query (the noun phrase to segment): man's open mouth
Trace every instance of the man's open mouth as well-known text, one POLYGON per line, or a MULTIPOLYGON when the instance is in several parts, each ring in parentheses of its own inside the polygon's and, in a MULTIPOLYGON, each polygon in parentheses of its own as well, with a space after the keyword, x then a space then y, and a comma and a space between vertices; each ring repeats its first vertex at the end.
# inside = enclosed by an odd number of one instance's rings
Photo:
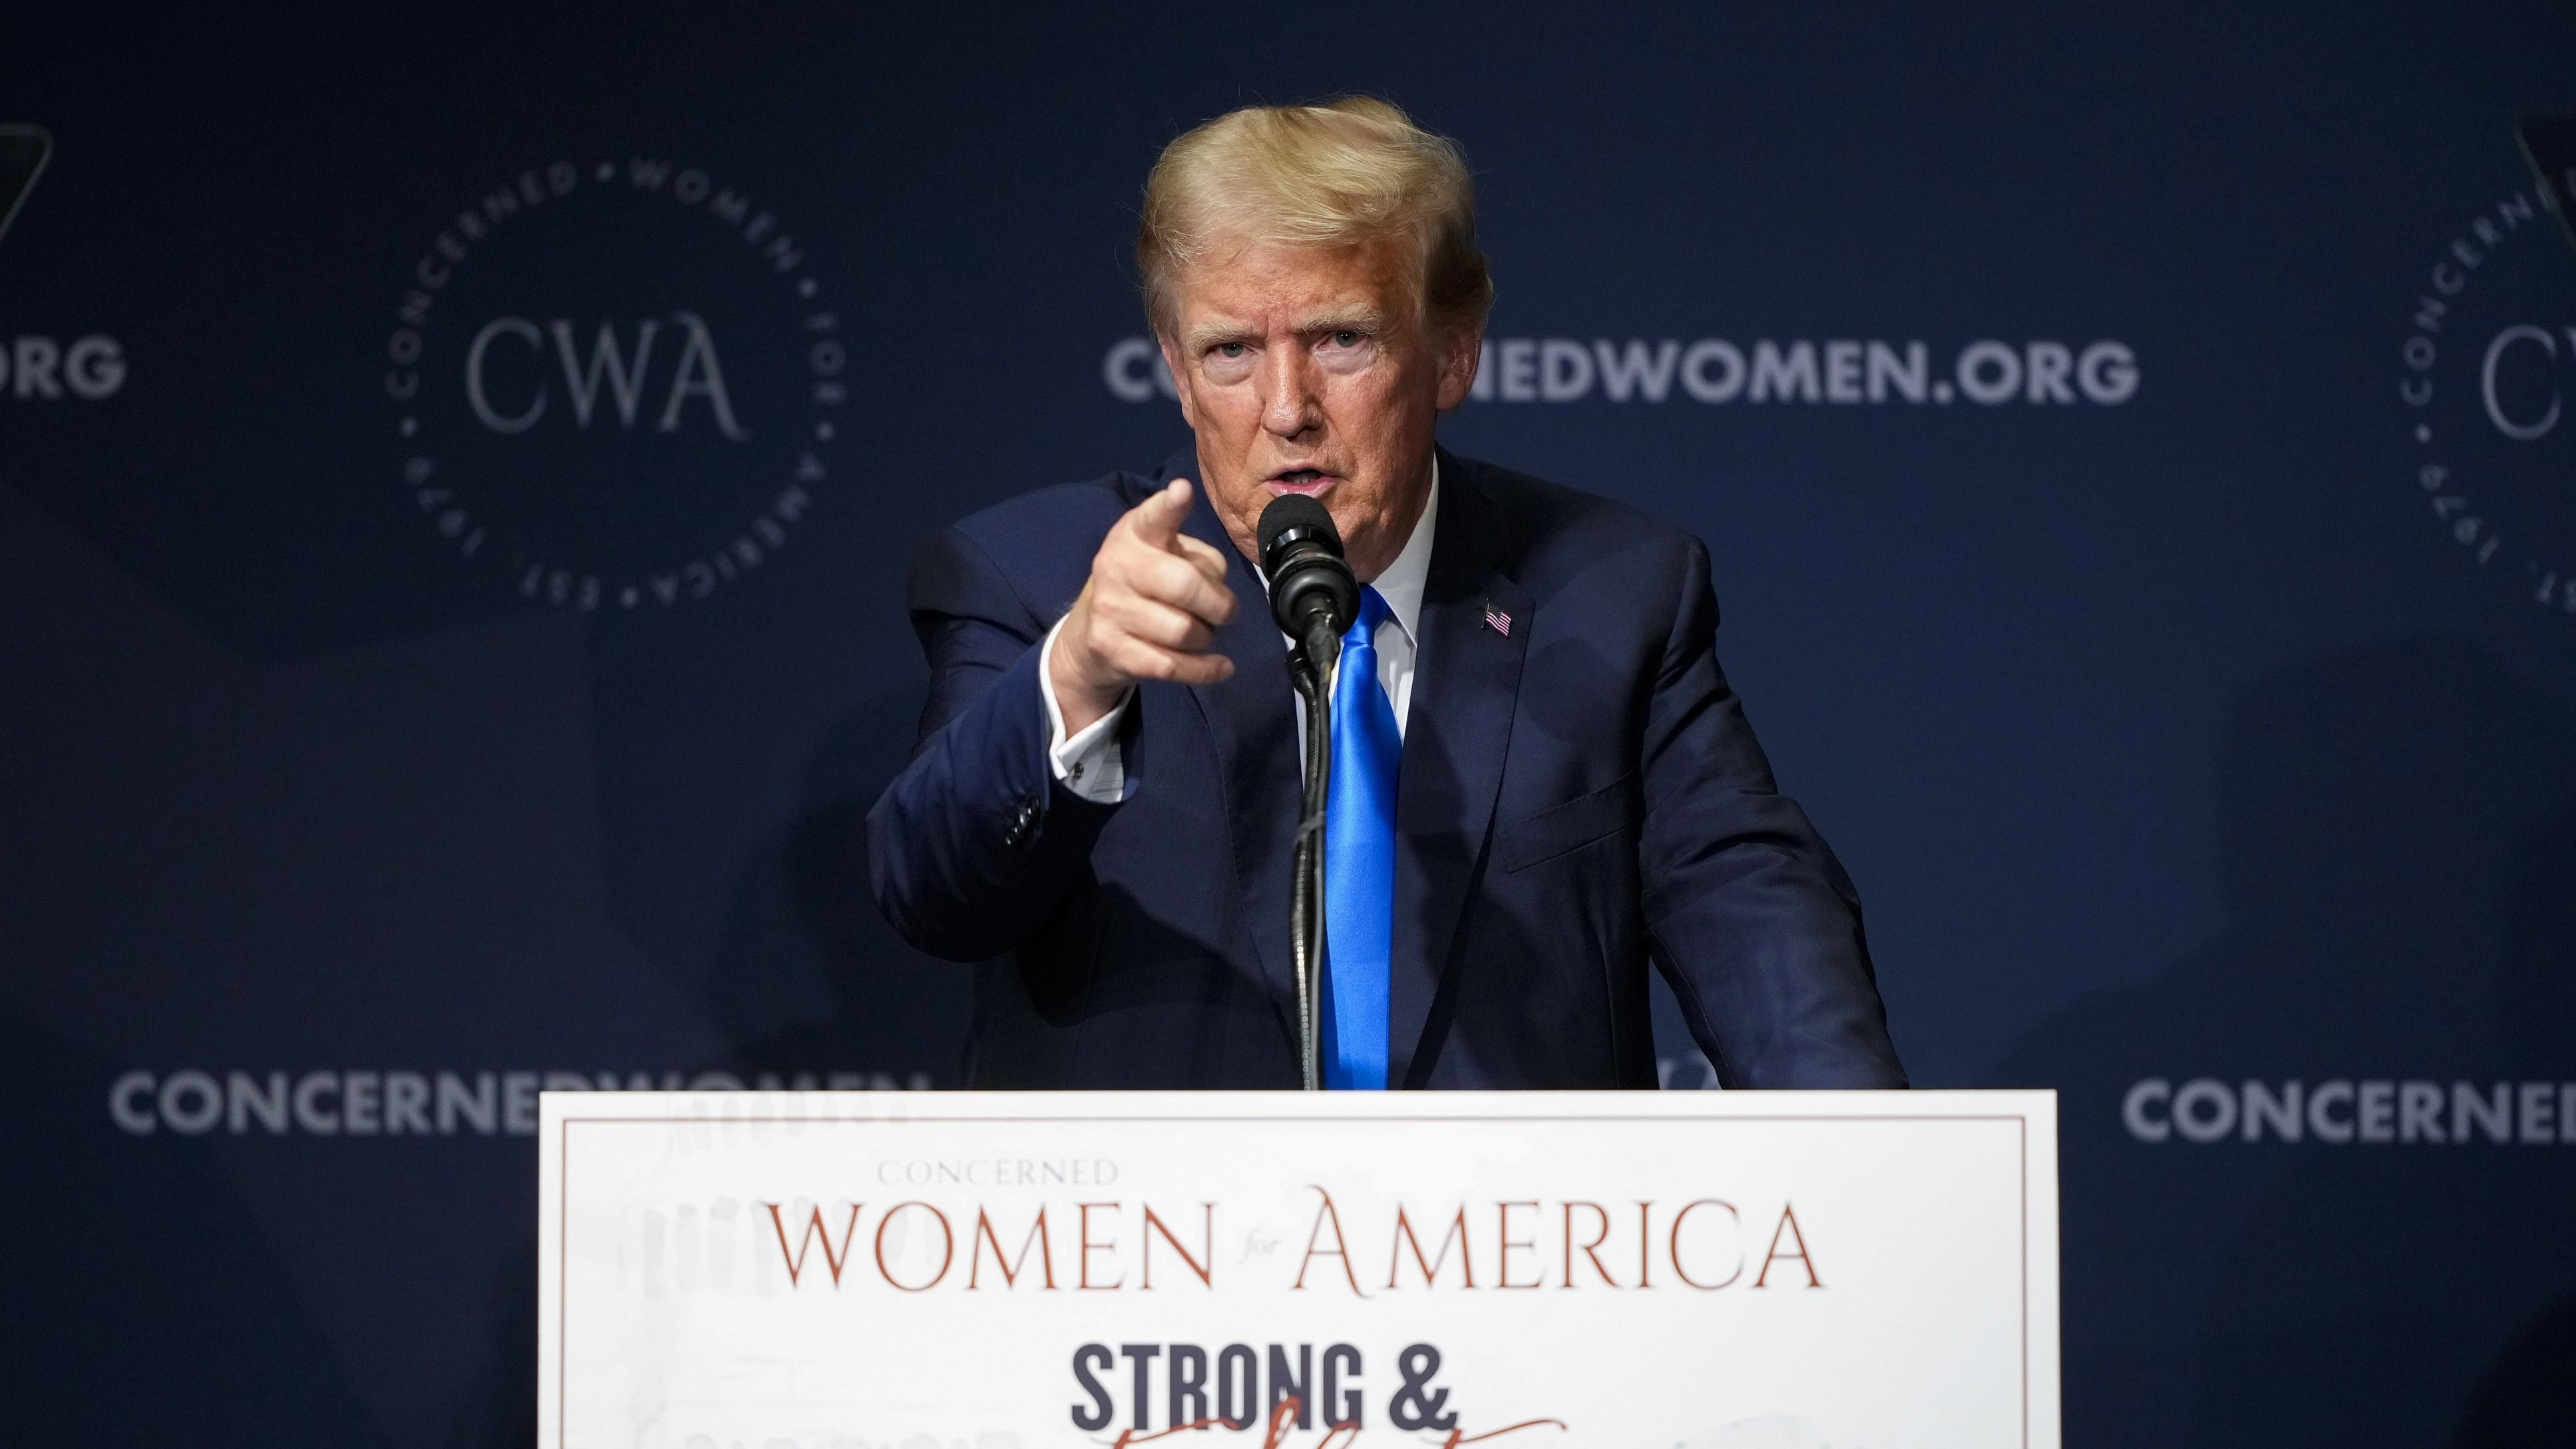
POLYGON ((1293 493, 1312 494, 1320 492, 1337 480, 1335 476, 1313 468, 1302 468, 1281 471, 1267 480, 1274 493, 1293 493))

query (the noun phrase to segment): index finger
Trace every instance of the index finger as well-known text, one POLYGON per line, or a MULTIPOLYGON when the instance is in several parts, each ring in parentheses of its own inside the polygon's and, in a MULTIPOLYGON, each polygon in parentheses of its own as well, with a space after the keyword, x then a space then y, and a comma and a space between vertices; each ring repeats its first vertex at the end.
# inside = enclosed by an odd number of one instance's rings
POLYGON ((1176 478, 1169 484, 1137 505, 1127 515, 1138 537, 1159 547, 1168 548, 1179 534, 1179 529, 1189 513, 1192 501, 1192 490, 1188 479, 1176 478))

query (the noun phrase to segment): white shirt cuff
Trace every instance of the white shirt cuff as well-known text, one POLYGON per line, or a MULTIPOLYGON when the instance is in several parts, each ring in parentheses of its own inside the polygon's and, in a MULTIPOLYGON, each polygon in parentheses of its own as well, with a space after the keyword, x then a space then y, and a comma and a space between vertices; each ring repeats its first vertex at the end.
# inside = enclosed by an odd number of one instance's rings
POLYGON ((1132 689, 1111 711, 1068 739, 1063 715, 1052 681, 1051 656, 1064 621, 1059 620, 1043 641, 1039 670, 1042 696, 1050 730, 1049 758, 1054 777, 1079 797, 1094 803, 1115 804, 1122 799, 1125 782, 1123 756, 1114 734, 1132 697, 1132 689))

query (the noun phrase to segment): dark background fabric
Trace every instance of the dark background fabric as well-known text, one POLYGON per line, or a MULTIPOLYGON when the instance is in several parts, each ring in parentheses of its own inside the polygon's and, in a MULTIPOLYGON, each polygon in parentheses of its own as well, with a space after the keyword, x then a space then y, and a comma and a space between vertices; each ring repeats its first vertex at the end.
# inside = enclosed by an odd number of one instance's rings
MULTIPOLYGON (((1469 147, 1499 291, 1487 388, 1443 428, 1458 450, 1635 503, 1707 540, 1728 667, 1776 768, 1858 881, 1896 1043, 1921 1086, 2055 1085, 2063 1095, 2067 1427, 2082 1445, 2566 1443, 2576 1146, 2142 1141, 2121 1120, 2133 1082, 2576 1079, 2575 419, 2517 441, 2482 408, 2480 359, 2514 325, 2496 409, 2525 428, 2576 384, 2576 259, 2548 216, 2498 221, 2535 183, 2511 135, 2519 115, 2576 109, 2576 11, 2538 2, 2488 6, 1303 7, 1291 11, 447 6, 278 13, 20 5, 0 23, 0 120, 49 126, 57 147, 0 264, 0 1169, 13 1409, 46 1440, 506 1445, 531 1432, 533 1140, 504 1126, 417 1135, 162 1122, 174 1077, 562 1072, 634 1081, 954 1083, 968 973, 906 952, 866 902, 861 815, 905 756, 924 678, 901 608, 904 562, 925 532, 1030 487, 1153 465, 1184 433, 1120 344, 1142 332, 1125 260, 1141 176, 1170 135, 1233 104, 1377 89, 1469 147), (1921 343, 1950 402, 1773 375, 1717 401, 1608 378, 1595 345, 1671 339, 1829 366, 1835 340, 1921 343), (601 377, 584 427, 557 348, 659 327, 629 415, 601 377), (1991 339, 2016 366, 2115 342, 2137 362, 2135 390, 2003 391, 1991 339), (459 213, 514 187, 534 197, 462 252, 425 311, 406 299, 459 213), (722 367, 730 420, 676 371, 701 334, 722 367), (471 339, 514 317, 487 345, 485 413, 527 427, 497 431, 464 387, 471 339), (119 1125, 110 1089, 140 1071, 149 1133, 119 1125)), ((1704 1079, 1665 1002, 1659 1042, 1673 1086, 1704 1079)))

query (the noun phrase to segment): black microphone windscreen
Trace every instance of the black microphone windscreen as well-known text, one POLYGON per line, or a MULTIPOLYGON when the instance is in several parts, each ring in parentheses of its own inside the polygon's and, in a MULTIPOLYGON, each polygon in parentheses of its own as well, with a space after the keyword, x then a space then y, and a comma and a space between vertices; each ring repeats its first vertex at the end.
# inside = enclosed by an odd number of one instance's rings
POLYGON ((1266 571, 1271 567, 1275 550, 1285 536, 1292 534, 1316 539, 1324 543, 1335 557, 1343 555, 1342 542, 1328 510, 1314 498, 1301 494, 1282 494, 1266 506, 1257 523, 1256 532, 1258 549, 1266 571))

